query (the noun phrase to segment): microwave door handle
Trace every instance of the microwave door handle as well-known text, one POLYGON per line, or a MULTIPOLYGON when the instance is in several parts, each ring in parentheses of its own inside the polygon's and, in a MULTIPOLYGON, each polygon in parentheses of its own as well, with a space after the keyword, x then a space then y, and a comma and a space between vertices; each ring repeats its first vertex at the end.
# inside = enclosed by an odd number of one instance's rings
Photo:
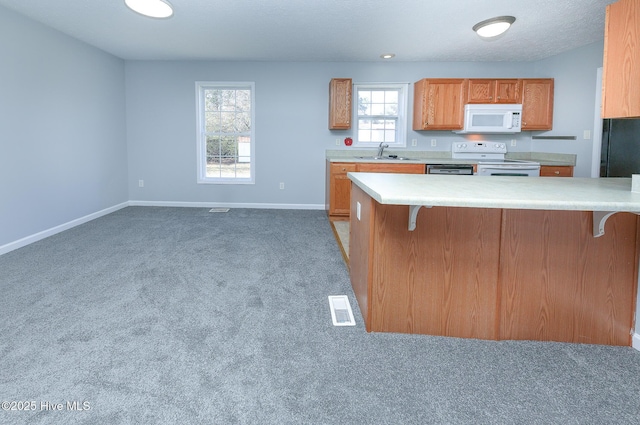
POLYGON ((504 115, 504 127, 508 129, 514 128, 513 127, 513 112, 509 112, 504 115))

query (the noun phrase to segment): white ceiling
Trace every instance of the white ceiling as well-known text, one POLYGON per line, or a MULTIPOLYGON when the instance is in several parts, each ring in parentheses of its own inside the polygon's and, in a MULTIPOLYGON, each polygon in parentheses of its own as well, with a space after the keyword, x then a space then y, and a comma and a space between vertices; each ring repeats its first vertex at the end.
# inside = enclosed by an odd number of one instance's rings
POLYGON ((379 61, 382 53, 396 53, 395 61, 532 61, 541 59, 603 39, 604 31, 605 6, 615 0, 179 0, 169 0, 174 7, 174 17, 164 20, 146 18, 129 10, 121 0, 0 0, 0 4, 123 59, 155 60, 312 61, 379 61), (514 15, 517 20, 506 34, 493 41, 483 41, 471 29, 477 22, 499 15, 514 15))

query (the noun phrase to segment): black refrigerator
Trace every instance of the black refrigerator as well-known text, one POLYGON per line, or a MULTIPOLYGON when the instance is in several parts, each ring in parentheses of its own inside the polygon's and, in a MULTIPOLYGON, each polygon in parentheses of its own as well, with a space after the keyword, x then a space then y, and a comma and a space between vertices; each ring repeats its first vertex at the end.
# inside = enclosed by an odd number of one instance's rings
POLYGON ((603 131, 601 155, 600 170, 600 177, 631 177, 632 174, 640 174, 640 119, 605 119, 603 122, 603 131))

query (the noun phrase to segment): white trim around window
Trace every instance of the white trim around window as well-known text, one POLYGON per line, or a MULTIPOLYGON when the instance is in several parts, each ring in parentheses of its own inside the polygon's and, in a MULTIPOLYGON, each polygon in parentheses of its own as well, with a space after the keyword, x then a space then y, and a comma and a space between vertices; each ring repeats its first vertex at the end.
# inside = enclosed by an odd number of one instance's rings
POLYGON ((406 147, 408 99, 408 83, 355 83, 353 88, 354 98, 355 135, 354 140, 354 146, 361 147, 376 147, 381 143, 388 144, 389 148, 406 147))
POLYGON ((255 184, 255 82, 196 82, 197 154, 197 184, 255 184))

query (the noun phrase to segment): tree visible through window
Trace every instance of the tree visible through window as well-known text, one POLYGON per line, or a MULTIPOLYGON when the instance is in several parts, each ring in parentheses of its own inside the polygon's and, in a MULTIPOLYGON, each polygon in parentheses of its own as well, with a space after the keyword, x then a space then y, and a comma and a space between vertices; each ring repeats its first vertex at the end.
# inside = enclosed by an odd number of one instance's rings
POLYGON ((254 183, 254 167, 253 102, 254 83, 209 83, 201 82, 197 85, 198 97, 198 129, 199 135, 198 148, 199 164, 198 183, 254 183))

